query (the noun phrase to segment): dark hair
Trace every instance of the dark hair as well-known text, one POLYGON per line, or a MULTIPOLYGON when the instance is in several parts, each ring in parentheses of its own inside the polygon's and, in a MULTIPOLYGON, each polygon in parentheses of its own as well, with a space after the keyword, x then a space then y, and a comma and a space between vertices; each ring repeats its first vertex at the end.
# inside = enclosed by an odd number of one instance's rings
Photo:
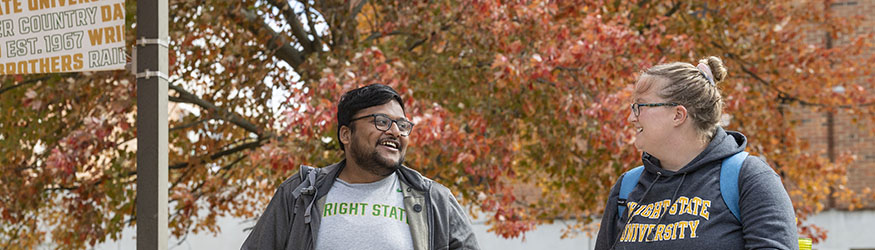
POLYGON ((351 90, 343 94, 338 102, 337 111, 337 137, 340 148, 345 151, 344 145, 340 140, 340 128, 343 126, 349 126, 351 120, 356 113, 363 109, 388 103, 393 100, 398 102, 403 112, 404 108, 403 101, 399 94, 392 88, 388 86, 380 84, 373 84, 351 90))

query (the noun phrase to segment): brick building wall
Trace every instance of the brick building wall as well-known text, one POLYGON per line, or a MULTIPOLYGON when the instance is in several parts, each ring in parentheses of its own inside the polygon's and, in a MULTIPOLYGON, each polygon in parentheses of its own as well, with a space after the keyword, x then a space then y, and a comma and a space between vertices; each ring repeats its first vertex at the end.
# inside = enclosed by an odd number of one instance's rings
MULTIPOLYGON (((846 152, 856 155, 856 160, 848 167, 847 175, 849 188, 858 192, 868 187, 875 191, 875 135, 870 132, 874 124, 867 122, 854 123, 853 116, 844 111, 839 111, 833 115, 833 141, 832 146, 835 154, 846 152)), ((825 158, 829 156, 829 115, 824 112, 815 112, 811 110, 799 109, 793 111, 798 122, 797 134, 810 144, 810 152, 822 154, 825 158)), ((856 1, 834 1, 830 7, 831 14, 839 17, 862 16, 864 21, 855 29, 856 35, 875 33, 875 0, 858 0, 856 1)), ((811 44, 826 45, 825 32, 808 34, 807 39, 811 44)), ((833 41, 833 45, 840 45, 848 42, 847 38, 840 38, 833 41)), ((866 203, 866 209, 875 209, 875 201, 869 199, 866 203)), ((862 85, 867 87, 871 95, 875 91, 871 82, 862 85)), ((837 203, 835 209, 845 209, 847 204, 837 203)), ((870 56, 875 55, 874 50, 860 56, 870 56)))

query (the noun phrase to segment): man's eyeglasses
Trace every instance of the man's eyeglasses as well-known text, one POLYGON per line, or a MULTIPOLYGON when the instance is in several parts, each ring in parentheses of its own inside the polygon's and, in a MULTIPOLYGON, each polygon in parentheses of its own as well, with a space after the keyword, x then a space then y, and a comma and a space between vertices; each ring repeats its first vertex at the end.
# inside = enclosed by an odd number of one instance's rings
POLYGON ((415 124, 403 118, 396 120, 392 119, 386 115, 382 114, 373 114, 355 118, 350 120, 350 123, 354 121, 370 117, 374 117, 373 123, 376 129, 383 131, 388 131, 391 127, 393 123, 397 124, 398 129, 401 133, 401 136, 408 136, 412 130, 412 129, 415 124))
POLYGON ((633 113, 636 117, 638 117, 640 113, 640 107, 649 107, 670 106, 677 106, 681 104, 673 103, 632 103, 631 106, 633 113))

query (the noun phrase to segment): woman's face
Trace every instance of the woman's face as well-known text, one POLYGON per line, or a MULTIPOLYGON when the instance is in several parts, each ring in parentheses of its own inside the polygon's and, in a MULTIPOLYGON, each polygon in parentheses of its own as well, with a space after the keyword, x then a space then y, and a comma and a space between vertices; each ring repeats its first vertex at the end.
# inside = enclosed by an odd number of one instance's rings
MULTIPOLYGON (((640 150, 653 154, 654 150, 665 145, 665 139, 671 136, 672 121, 675 114, 676 106, 668 105, 663 106, 638 106, 637 116, 633 110, 630 110, 628 120, 632 125, 636 132, 635 146, 640 150)), ((664 104, 668 102, 657 94, 664 86, 666 80, 659 77, 644 75, 636 82, 635 91, 633 95, 633 103, 638 104, 664 104)))

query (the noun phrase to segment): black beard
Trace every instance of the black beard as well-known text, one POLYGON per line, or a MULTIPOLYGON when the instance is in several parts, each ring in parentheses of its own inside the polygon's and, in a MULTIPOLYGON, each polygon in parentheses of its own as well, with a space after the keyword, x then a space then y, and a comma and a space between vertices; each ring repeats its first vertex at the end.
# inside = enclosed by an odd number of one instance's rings
POLYGON ((372 173, 381 176, 386 176, 390 175, 395 171, 400 168, 402 161, 403 163, 404 158, 402 155, 397 162, 393 163, 389 160, 385 158, 380 157, 378 153, 375 151, 370 154, 370 164, 364 165, 360 165, 364 167, 363 168, 372 173))
POLYGON ((375 150, 368 154, 359 153, 365 150, 360 150, 361 147, 354 147, 352 154, 352 156, 357 164, 363 169, 373 174, 380 176, 387 176, 392 174, 395 170, 400 168, 402 163, 404 160, 403 154, 396 163, 392 163, 391 160, 380 157, 376 150, 375 150))

